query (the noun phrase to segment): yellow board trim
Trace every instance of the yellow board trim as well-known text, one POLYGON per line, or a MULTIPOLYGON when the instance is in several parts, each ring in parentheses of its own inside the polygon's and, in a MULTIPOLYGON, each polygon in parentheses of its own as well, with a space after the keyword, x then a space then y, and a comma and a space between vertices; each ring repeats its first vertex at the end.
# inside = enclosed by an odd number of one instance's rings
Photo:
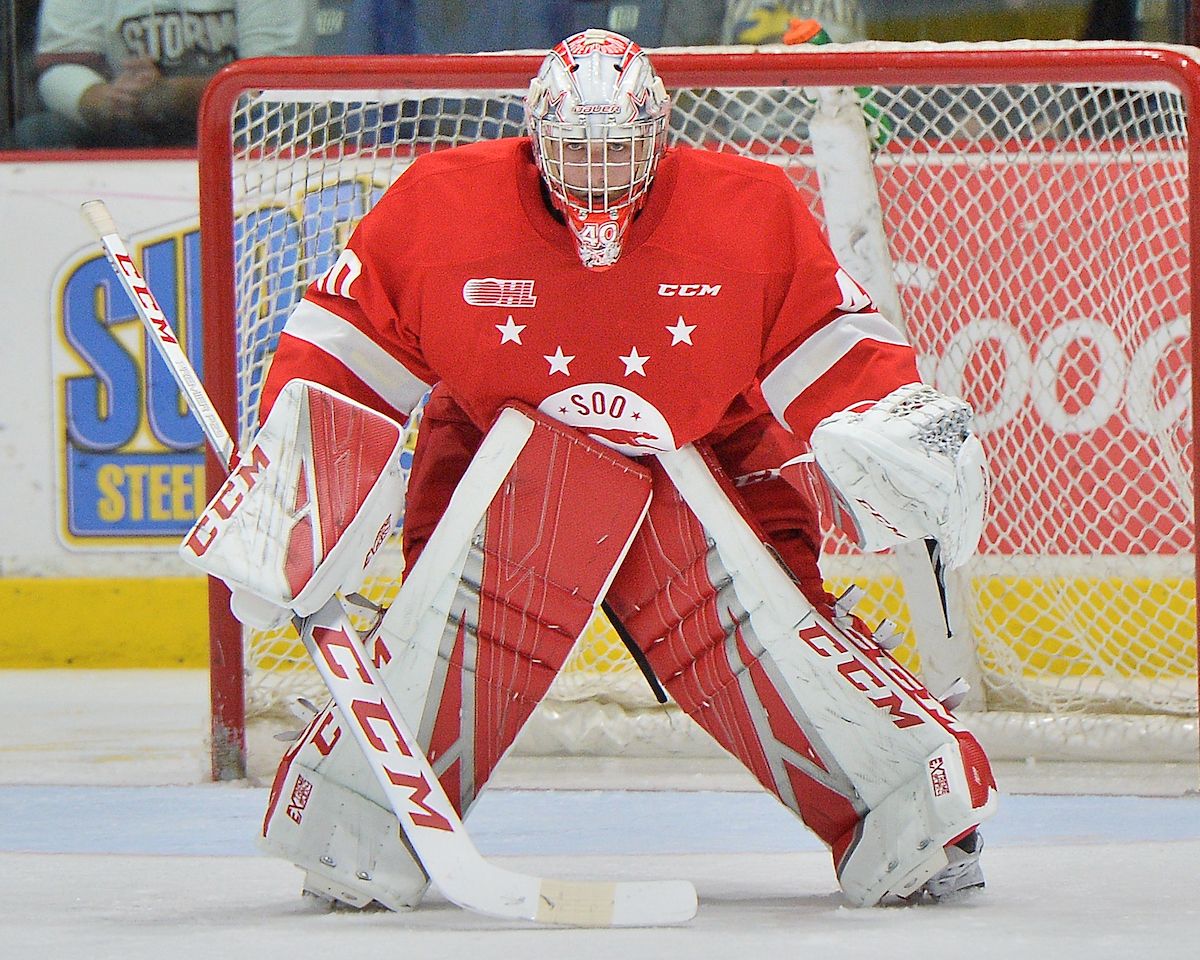
MULTIPOLYGON (((1008 673, 1015 670, 1028 677, 1076 677, 1110 675, 1156 679, 1197 676, 1196 585, 1192 579, 1165 577, 1160 578, 996 576, 972 579, 974 637, 987 673, 1008 673)), ((884 617, 897 623, 909 637, 894 652, 901 663, 914 672, 920 669, 919 655, 911 638, 909 618, 899 582, 887 578, 870 582, 855 611, 873 628, 884 617)), ((829 585, 838 594, 850 583, 838 581, 829 585)))
MULTIPOLYGON (((983 660, 995 660, 994 644, 1017 652, 1016 661, 1051 676, 1078 676, 1096 673, 1098 664, 1115 665, 1118 672, 1131 676, 1194 676, 1196 668, 1195 588, 1188 579, 1028 578, 979 578, 972 586, 979 608, 983 660), (1031 652, 1028 627, 1039 609, 1050 623, 1042 623, 1040 649, 1031 652), (1046 613, 1045 597, 1057 597, 1063 607, 1046 613)), ((195 578, 85 579, 0 578, 0 609, 15 638, 0 647, 0 669, 68 668, 207 668, 208 654, 206 579, 195 578)), ((597 617, 568 668, 605 672, 629 667, 622 646, 605 621, 597 617)), ((907 628, 907 618, 896 583, 872 583, 857 610, 871 626, 887 616, 907 628)), ((895 653, 909 669, 919 669, 919 656, 908 639, 895 653)))
POLYGON ((95 579, 0 578, 0 611, 13 639, 0 646, 0 669, 75 668, 103 669, 160 668, 208 668, 207 579, 195 578, 95 579))

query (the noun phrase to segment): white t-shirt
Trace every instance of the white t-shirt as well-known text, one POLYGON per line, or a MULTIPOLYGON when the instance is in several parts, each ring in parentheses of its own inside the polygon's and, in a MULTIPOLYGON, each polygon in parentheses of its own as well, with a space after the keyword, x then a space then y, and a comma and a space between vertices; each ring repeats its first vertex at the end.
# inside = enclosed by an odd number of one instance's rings
POLYGON ((48 107, 78 119, 78 97, 91 85, 113 78, 127 59, 149 56, 165 77, 207 75, 235 59, 275 55, 301 55, 313 52, 317 0, 43 0, 38 37, 39 90, 48 107))

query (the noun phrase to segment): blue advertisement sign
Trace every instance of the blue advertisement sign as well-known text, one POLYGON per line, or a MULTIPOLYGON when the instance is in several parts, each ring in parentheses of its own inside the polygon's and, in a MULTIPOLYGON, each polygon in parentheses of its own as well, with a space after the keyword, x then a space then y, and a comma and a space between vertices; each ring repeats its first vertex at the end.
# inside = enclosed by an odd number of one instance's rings
MULTIPOLYGON (((56 420, 60 434, 60 533, 68 548, 175 548, 205 507, 204 435, 99 246, 71 261, 60 271, 52 295, 51 314, 58 337, 55 353, 56 420)), ((355 224, 374 205, 389 183, 358 176, 310 187, 299 181, 294 204, 247 209, 233 221, 235 258, 256 272, 260 282, 248 285, 238 315, 254 319, 255 329, 235 331, 242 346, 237 358, 240 416, 256 409, 265 372, 283 324, 310 280, 333 266, 355 224)), ((202 381, 204 372, 199 224, 194 219, 129 240, 130 251, 202 381)), ((236 437, 239 424, 225 424, 236 437)))
MULTIPOLYGON (((63 429, 60 486, 63 537, 68 546, 175 546, 205 505, 203 434, 187 407, 165 361, 156 353, 133 307, 99 248, 96 253, 70 264, 60 275, 51 307, 60 338, 60 362, 56 363, 57 420, 63 429)), ((147 280, 197 371, 203 376, 199 231, 194 223, 132 247, 147 280)))

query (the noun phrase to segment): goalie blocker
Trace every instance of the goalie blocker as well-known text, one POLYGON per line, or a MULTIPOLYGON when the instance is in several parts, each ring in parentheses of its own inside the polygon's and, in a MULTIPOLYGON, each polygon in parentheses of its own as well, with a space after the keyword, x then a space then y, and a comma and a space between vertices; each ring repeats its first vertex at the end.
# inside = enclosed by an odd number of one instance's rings
POLYGON ((393 528, 405 496, 400 456, 406 438, 402 427, 374 411, 317 384, 295 378, 280 393, 273 410, 180 546, 181 557, 205 572, 221 578, 231 587, 236 612, 244 621, 261 627, 246 612, 253 611, 265 621, 284 622, 293 613, 302 617, 317 612, 336 592, 351 593, 363 582, 379 548, 393 528))
MULTIPOLYGON (((462 815, 467 809, 547 688, 604 595, 676 702, 830 846, 844 895, 857 906, 912 893, 948 864, 944 849, 995 811, 995 785, 985 754, 973 736, 854 619, 833 622, 815 609, 772 555, 741 509, 739 497, 704 452, 690 448, 633 463, 562 425, 528 413, 552 448, 576 454, 565 473, 558 457, 523 449, 500 476, 495 458, 485 453, 519 422, 510 409, 493 427, 384 620, 374 646, 383 677, 462 815), (649 469, 655 492, 644 520, 644 463, 649 469)), ((328 709, 317 716, 280 764, 264 826, 266 844, 306 869, 308 889, 357 905, 376 900, 398 910, 418 903, 427 877, 365 770, 361 755, 339 735, 338 720, 328 709)))

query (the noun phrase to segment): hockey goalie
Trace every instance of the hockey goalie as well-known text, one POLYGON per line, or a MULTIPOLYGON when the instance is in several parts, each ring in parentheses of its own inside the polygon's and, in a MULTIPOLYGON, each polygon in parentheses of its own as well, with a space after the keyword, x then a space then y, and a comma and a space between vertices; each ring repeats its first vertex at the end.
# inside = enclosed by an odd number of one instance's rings
MULTIPOLYGON (((978 825, 995 811, 996 789, 984 750, 953 714, 887 652, 891 645, 827 593, 818 567, 822 502, 867 551, 921 538, 936 540, 947 566, 960 566, 974 553, 983 525, 986 468, 968 405, 921 383, 912 349, 838 263, 785 173, 755 160, 667 144, 670 99, 644 51, 618 34, 592 29, 566 39, 547 55, 526 96, 528 135, 421 155, 357 226, 333 268, 314 282, 286 324, 263 393, 262 419, 269 427, 305 381, 400 426, 427 392, 405 501, 390 483, 350 504, 369 516, 330 527, 351 546, 332 550, 322 575, 287 564, 275 589, 264 583, 262 557, 228 578, 243 619, 269 619, 276 604, 304 616, 347 585, 388 518, 404 513, 405 581, 370 641, 381 675, 460 815, 466 813, 603 601, 672 699, 828 845, 843 895, 856 906, 898 897, 943 897, 983 885, 978 825)), ((412 908, 430 877, 332 706, 320 712, 280 762, 263 828, 267 845, 305 870, 307 891, 348 904, 412 908)))

